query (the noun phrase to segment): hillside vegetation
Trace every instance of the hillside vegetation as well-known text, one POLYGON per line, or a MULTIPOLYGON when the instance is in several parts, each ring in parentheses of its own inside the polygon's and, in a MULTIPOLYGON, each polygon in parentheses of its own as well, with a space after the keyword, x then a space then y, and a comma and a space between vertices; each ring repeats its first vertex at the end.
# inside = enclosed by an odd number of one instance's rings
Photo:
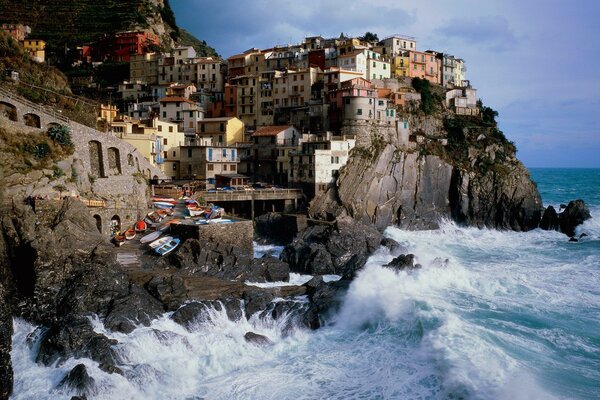
POLYGON ((177 41, 178 45, 183 46, 192 46, 196 51, 198 56, 203 56, 207 57, 209 56, 218 57, 219 55, 215 49, 207 45, 206 41, 200 40, 195 37, 190 33, 184 29, 179 28, 180 33, 179 38, 177 41))
POLYGON ((64 54, 66 45, 93 42, 106 34, 137 29, 155 30, 157 34, 161 34, 161 42, 171 44, 173 39, 177 39, 179 33, 168 0, 74 0, 70 1, 58 0, 29 0, 26 7, 23 3, 12 0, 0 0, 0 20, 8 22, 19 22, 28 25, 32 28, 32 36, 47 40, 49 53, 64 54), (164 27, 158 27, 159 24, 164 24, 164 27))

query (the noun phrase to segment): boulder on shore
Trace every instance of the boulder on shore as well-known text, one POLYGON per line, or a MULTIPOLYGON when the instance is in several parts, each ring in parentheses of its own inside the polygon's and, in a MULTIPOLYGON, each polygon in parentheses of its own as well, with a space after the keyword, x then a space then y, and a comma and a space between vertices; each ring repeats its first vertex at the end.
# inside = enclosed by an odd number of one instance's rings
POLYGON ((95 380, 88 373, 84 364, 78 364, 64 377, 56 388, 65 390, 74 391, 77 395, 81 396, 81 395, 85 396, 94 394, 96 390, 95 380))
POLYGON ((349 217, 338 217, 335 223, 314 225, 308 227, 298 234, 297 238, 283 250, 281 258, 290 265, 290 269, 295 272, 314 275, 336 274, 341 275, 346 279, 351 279, 359 269, 363 267, 369 255, 379 247, 383 236, 374 226, 361 223, 349 217))
POLYGON ((254 344, 260 347, 268 346, 273 344, 273 342, 266 336, 252 332, 248 332, 244 335, 244 339, 249 343, 254 344))
POLYGON ((544 230, 559 230, 559 218, 558 214, 553 206, 548 206, 544 211, 542 218, 540 222, 540 228, 544 230))
POLYGON ((558 216, 558 220, 561 232, 562 232, 571 237, 575 235, 575 228, 592 217, 587 206, 583 200, 579 199, 574 201, 570 201, 565 209, 558 216))

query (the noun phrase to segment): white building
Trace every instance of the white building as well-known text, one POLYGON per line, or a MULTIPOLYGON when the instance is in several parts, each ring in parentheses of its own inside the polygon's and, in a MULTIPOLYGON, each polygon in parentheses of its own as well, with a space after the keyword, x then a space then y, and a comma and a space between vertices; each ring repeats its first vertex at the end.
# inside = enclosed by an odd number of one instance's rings
POLYGON ((182 97, 165 97, 159 100, 159 115, 161 120, 171 122, 177 123, 182 131, 183 130, 187 135, 195 135, 196 126, 199 121, 203 120, 204 116, 204 110, 193 101, 182 97))
POLYGON ((399 54, 403 51, 408 50, 416 50, 416 39, 410 36, 395 34, 385 38, 381 41, 383 50, 382 51, 384 56, 392 57, 399 54))
POLYGON ((290 152, 290 165, 288 181, 292 186, 302 188, 306 195, 311 198, 327 190, 330 185, 334 184, 335 180, 339 173, 339 169, 347 163, 350 151, 354 147, 356 142, 354 137, 337 137, 328 135, 327 137, 314 137, 307 140, 302 143, 302 151, 290 152))

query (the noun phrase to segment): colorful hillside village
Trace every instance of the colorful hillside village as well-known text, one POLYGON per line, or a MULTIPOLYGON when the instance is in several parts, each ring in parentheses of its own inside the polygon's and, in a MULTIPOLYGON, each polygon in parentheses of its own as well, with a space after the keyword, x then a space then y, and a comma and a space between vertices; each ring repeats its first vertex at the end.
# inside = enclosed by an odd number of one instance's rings
MULTIPOLYGON (((118 108, 112 104, 100 106, 98 118, 105 121, 107 131, 133 145, 171 180, 195 180, 206 190, 244 187, 250 182, 263 182, 284 187, 301 188, 310 199, 332 184, 356 143, 356 138, 347 127, 358 123, 391 126, 409 131, 409 114, 420 106, 421 94, 414 88, 413 79, 417 77, 445 90, 446 107, 461 115, 478 115, 477 93, 466 78, 465 60, 450 54, 431 50, 419 51, 415 37, 397 34, 378 40, 341 36, 336 38, 308 37, 295 45, 279 45, 266 49, 253 48, 225 59, 198 56, 193 47, 182 46, 163 53, 152 50, 160 47, 159 37, 145 32, 124 32, 108 36, 95 43, 79 47, 78 62, 97 64, 108 61, 129 62, 129 79, 118 85, 114 98, 120 100, 118 108)), ((25 26, 3 25, 4 29, 34 51, 25 26)))

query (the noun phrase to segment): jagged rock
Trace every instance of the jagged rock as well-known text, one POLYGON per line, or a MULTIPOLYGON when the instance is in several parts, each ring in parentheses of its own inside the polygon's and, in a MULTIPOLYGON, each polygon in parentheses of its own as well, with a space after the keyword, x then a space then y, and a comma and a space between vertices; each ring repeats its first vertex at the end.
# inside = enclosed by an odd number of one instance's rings
POLYGON ((308 274, 338 274, 350 279, 359 269, 363 267, 369 255, 378 248, 381 242, 382 236, 374 227, 363 224, 347 217, 339 217, 335 224, 319 225, 311 226, 300 232, 294 242, 284 249, 281 256, 282 260, 288 263, 292 271, 308 274))
POLYGON ((72 396, 70 400, 87 400, 87 396, 72 396))
POLYGON ((389 249, 391 253, 394 253, 402 248, 402 247, 399 243, 394 240, 390 238, 384 237, 381 242, 381 245, 389 249))
POLYGON ((569 236, 575 236, 575 228, 591 217, 590 211, 583 200, 579 199, 580 200, 570 201, 562 213, 558 216, 561 233, 562 232, 569 236))
POLYGON ((267 306, 273 299, 275 297, 273 293, 257 288, 248 288, 244 293, 243 298, 245 302, 245 314, 248 319, 254 314, 267 308, 267 306))
POLYGON ((96 387, 95 380, 87 372, 87 370, 84 364, 78 364, 67 374, 65 376, 58 385, 57 388, 60 389, 74 391, 80 396, 94 395, 96 391, 96 387))
MULTIPOLYGON (((314 218, 325 219, 330 215, 337 216, 346 214, 366 224, 373 224, 381 231, 392 225, 407 229, 436 229, 442 217, 449 217, 462 224, 523 231, 536 228, 540 221, 542 204, 540 196, 526 169, 509 150, 501 150, 502 157, 492 156, 474 140, 461 142, 464 150, 455 160, 448 155, 424 155, 418 151, 408 151, 395 129, 378 128, 377 132, 361 132, 372 143, 358 143, 347 163, 340 173, 335 185, 312 201, 309 212, 314 218)), ((444 135, 441 118, 431 117, 423 119, 415 118, 410 121, 412 133, 423 130, 427 136, 444 135)))
POLYGON ((10 353, 11 349, 13 329, 11 313, 8 307, 8 301, 4 287, 0 280, 0 382, 3 382, 0 386, 0 400, 8 399, 12 391, 13 381, 13 373, 10 353))
POLYGON ((148 282, 146 287, 149 293, 161 302, 166 305, 167 309, 172 309, 176 307, 187 299, 187 290, 185 286, 183 277, 179 275, 168 275, 166 276, 155 276, 148 282))
POLYGON ((539 227, 544 230, 559 230, 559 218, 557 213, 553 206, 548 206, 544 211, 539 227))
POLYGON ((211 318, 210 309, 214 309, 218 311, 225 309, 228 318, 233 321, 239 320, 242 316, 242 312, 240 300, 234 299, 227 299, 220 301, 195 301, 184 305, 172 314, 171 319, 189 330, 196 323, 209 321, 211 318))
MULTIPOLYGON (((265 273, 265 277, 266 281, 271 282, 279 282, 281 281, 288 282, 289 280, 290 269, 288 264, 277 259, 273 257, 265 255, 257 261, 266 267, 265 273)), ((256 262, 252 265, 256 266, 256 262)))
POLYGON ((140 325, 149 326, 152 320, 160 316, 164 311, 162 304, 154 298, 147 292, 138 287, 133 286, 130 294, 125 297, 115 300, 112 308, 104 320, 105 327, 111 330, 125 333, 129 333, 135 329, 136 325, 140 325))
POLYGON ((569 242, 576 242, 580 241, 578 239, 574 237, 570 237, 569 240, 569 242))
POLYGON ((244 339, 249 343, 254 344, 260 347, 269 346, 269 345, 273 345, 273 342, 267 337, 263 335, 252 332, 248 332, 244 335, 244 339))
POLYGON ((110 339, 103 335, 94 331, 88 318, 82 317, 73 317, 58 321, 49 328, 44 334, 40 342, 40 347, 36 358, 36 362, 40 362, 46 365, 49 365, 57 361, 60 363, 71 357, 78 358, 88 357, 107 366, 115 366, 118 362, 118 357, 112 346, 118 343, 115 339, 110 339))
POLYGON ((341 304, 343 297, 349 286, 351 280, 343 280, 331 282, 326 282, 320 277, 315 277, 305 284, 308 296, 310 301, 306 310, 304 310, 301 321, 304 325, 310 329, 317 329, 321 327, 327 314, 337 311, 341 304))
POLYGON ((409 270, 420 268, 420 264, 414 264, 414 260, 415 256, 412 254, 408 254, 404 255, 400 255, 392 260, 392 261, 384 266, 400 271, 408 269, 409 270))

